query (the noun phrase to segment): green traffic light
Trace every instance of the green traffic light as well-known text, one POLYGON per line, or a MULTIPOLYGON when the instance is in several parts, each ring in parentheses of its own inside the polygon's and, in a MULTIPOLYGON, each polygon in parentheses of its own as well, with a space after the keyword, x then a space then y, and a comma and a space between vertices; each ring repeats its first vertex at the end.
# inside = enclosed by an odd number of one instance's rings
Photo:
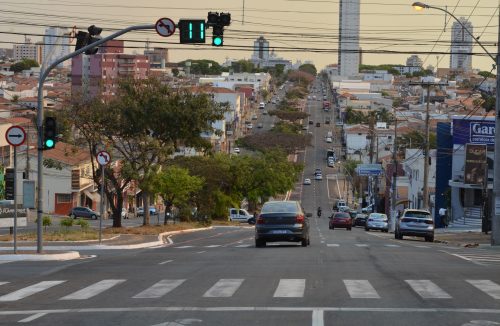
POLYGON ((217 46, 221 46, 223 41, 222 38, 223 37, 214 37, 213 40, 213 45, 217 46))
POLYGON ((47 148, 53 148, 55 144, 54 140, 51 139, 47 139, 45 142, 46 149, 47 148))

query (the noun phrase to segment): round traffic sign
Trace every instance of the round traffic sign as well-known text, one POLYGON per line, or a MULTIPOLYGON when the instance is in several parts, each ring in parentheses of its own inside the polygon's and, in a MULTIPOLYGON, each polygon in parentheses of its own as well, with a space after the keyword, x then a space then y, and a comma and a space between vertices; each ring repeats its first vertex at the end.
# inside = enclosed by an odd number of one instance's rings
POLYGON ((110 154, 106 151, 101 151, 97 153, 96 158, 97 160, 100 165, 106 165, 110 163, 111 159, 110 154))
POLYGON ((164 37, 168 37, 174 34, 176 27, 175 23, 169 18, 161 18, 156 22, 155 27, 156 31, 159 35, 164 37))
POLYGON ((6 139, 9 144, 13 146, 18 146, 22 145, 25 141, 26 137, 26 134, 25 129, 19 126, 12 126, 6 130, 6 139))

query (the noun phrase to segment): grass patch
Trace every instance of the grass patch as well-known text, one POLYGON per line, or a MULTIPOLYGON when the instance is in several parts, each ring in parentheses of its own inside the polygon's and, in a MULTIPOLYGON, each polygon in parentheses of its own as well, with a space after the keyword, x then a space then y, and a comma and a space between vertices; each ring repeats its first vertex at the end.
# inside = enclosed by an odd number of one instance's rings
MULTIPOLYGON (((43 237, 43 241, 75 241, 94 240, 98 240, 99 234, 97 230, 90 230, 90 229, 84 232, 80 230, 56 231, 52 231, 44 232, 43 237)), ((36 232, 30 232, 28 233, 21 233, 17 235, 17 240, 22 241, 37 241, 37 236, 36 232)), ((13 241, 13 235, 0 235, 0 241, 13 241)), ((103 236, 103 239, 111 238, 111 234, 107 236, 103 236)))
POLYGON ((234 221, 222 220, 213 220, 212 223, 212 225, 217 226, 247 226, 250 224, 243 222, 234 221))

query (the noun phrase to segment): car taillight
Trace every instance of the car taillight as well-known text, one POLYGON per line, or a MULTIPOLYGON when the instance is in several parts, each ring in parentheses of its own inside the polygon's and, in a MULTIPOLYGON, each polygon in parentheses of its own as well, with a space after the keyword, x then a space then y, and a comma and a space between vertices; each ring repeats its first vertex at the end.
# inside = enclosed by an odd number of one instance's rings
POLYGON ((297 215, 296 218, 296 223, 301 224, 305 223, 304 222, 304 215, 297 215))
POLYGON ((430 225, 434 224, 433 221, 434 220, 425 220, 426 225, 427 224, 431 224, 430 225))
POLYGON ((373 219, 368 219, 368 221, 373 221, 373 219))
POLYGON ((260 215, 257 219, 256 223, 259 224, 264 224, 265 222, 264 218, 261 216, 260 215))

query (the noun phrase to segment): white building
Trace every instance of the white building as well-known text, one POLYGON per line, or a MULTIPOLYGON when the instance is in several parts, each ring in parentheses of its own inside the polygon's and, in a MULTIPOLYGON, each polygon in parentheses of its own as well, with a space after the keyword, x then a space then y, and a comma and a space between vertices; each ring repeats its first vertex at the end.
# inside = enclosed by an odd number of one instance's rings
POLYGON ((411 56, 407 58, 406 62, 406 66, 413 67, 419 67, 421 68, 423 64, 423 60, 417 55, 411 55, 411 56))
POLYGON ((268 41, 262 36, 259 37, 259 38, 254 41, 254 44, 252 57, 252 61, 264 61, 268 60, 270 56, 269 53, 269 41, 268 41))
POLYGON ((13 47, 13 58, 15 61, 19 61, 23 59, 31 59, 36 61, 40 64, 39 57, 40 59, 39 52, 40 52, 40 48, 38 44, 34 44, 28 39, 27 38, 25 44, 15 44, 13 47))
POLYGON ((358 74, 360 61, 359 36, 360 20, 360 0, 340 0, 339 5, 339 37, 338 54, 339 76, 354 76, 358 74))
MULTIPOLYGON (((424 167, 425 158, 422 149, 406 149, 406 157, 403 164, 403 168, 409 181, 408 190, 409 208, 423 208, 424 167)), ((428 203, 433 204, 432 198, 434 197, 436 177, 436 150, 431 149, 429 154, 431 163, 429 166, 428 185, 429 193, 431 199, 428 203)), ((431 213, 435 212, 431 207, 431 213)))
MULTIPOLYGON (((70 53, 69 42, 69 38, 64 35, 68 33, 67 29, 62 28, 58 27, 50 27, 46 29, 44 38, 43 39, 44 46, 43 47, 43 61, 46 66, 48 66, 55 61, 60 58, 70 53)), ((71 65, 71 60, 68 60, 58 65, 58 68, 60 68, 71 65)))
POLYGON ((469 54, 472 53, 473 40, 471 35, 473 32, 473 27, 471 23, 464 17, 460 17, 459 19, 461 23, 455 21, 452 26, 451 39, 451 48, 450 65, 450 69, 468 71, 472 70, 472 55, 469 54))
MULTIPOLYGON (((362 124, 358 124, 354 125, 346 125, 344 128, 344 133, 346 144, 346 150, 347 158, 360 161, 363 163, 370 163, 370 158, 369 154, 370 152, 371 138, 369 126, 362 124)), ((378 121, 374 129, 374 133, 375 137, 373 145, 373 162, 377 162, 379 158, 392 154, 392 150, 394 142, 394 127, 390 126, 388 127, 386 123, 378 121)))

